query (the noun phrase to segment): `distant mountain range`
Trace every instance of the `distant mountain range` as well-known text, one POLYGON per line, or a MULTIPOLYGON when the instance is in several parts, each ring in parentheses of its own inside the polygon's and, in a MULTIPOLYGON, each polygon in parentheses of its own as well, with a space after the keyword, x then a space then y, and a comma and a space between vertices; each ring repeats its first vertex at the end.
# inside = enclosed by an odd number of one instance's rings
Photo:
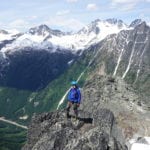
POLYGON ((137 26, 143 22, 141 20, 137 20, 133 21, 130 25, 126 25, 123 21, 115 19, 108 19, 104 21, 97 19, 76 33, 65 33, 58 30, 51 30, 47 25, 42 25, 29 29, 29 31, 24 33, 11 32, 0 30, 0 62, 1 66, 0 71, 0 85, 13 87, 21 89, 26 89, 33 90, 40 89, 44 87, 51 81, 56 77, 65 71, 69 66, 69 62, 71 62, 82 54, 84 50, 89 48, 91 45, 99 43, 101 41, 109 35, 114 34, 118 34, 120 31, 125 30, 127 31, 132 30, 137 26))
POLYGON ((86 26, 76 33, 65 33, 58 30, 54 30, 50 29, 47 25, 42 25, 29 29, 29 31, 25 33, 10 33, 6 31, 2 30, 0 32, 0 40, 1 44, 5 42, 3 41, 15 40, 10 44, 4 45, 4 46, 1 51, 3 52, 15 49, 19 49, 25 47, 36 47, 48 49, 48 48, 53 46, 53 50, 54 48, 56 50, 59 46, 63 49, 69 49, 73 51, 75 51, 86 48, 92 44, 94 44, 100 41, 110 34, 116 34, 122 30, 130 30, 134 27, 142 22, 141 20, 136 20, 129 25, 127 25, 120 20, 114 19, 108 19, 103 21, 98 19, 94 21, 90 24, 86 26))

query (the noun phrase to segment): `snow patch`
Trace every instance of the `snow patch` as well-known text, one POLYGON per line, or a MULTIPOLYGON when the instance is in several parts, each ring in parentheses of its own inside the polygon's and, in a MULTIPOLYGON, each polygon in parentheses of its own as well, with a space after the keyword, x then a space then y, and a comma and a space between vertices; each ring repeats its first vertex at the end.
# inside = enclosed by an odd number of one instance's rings
POLYGON ((34 42, 38 42, 38 43, 43 41, 45 37, 37 35, 34 35, 28 34, 27 33, 21 36, 17 39, 19 41, 17 42, 22 41, 26 39, 27 39, 34 42))
POLYGON ((28 115, 25 115, 18 118, 21 120, 25 120, 28 119, 28 115))
POLYGON ((132 63, 132 59, 135 49, 136 42, 135 44, 134 42, 134 45, 132 49, 131 55, 130 56, 128 65, 122 77, 122 79, 124 79, 128 72, 132 63))
POLYGON ((150 137, 141 137, 137 139, 132 139, 129 141, 130 145, 131 145, 130 150, 150 150, 150 137))
POLYGON ((12 36, 12 34, 6 34, 0 33, 0 41, 9 40, 13 39, 12 36))
POLYGON ((117 64, 114 71, 113 76, 115 76, 117 72, 119 66, 122 56, 124 48, 122 48, 121 52, 118 59, 117 64))
POLYGON ((39 104, 39 102, 34 102, 34 107, 37 107, 39 104))
POLYGON ((59 108, 63 103, 70 89, 71 88, 69 88, 61 99, 58 104, 57 109, 58 111, 59 108))
POLYGON ((150 145, 138 143, 134 143, 131 148, 131 150, 150 150, 150 145))
POLYGON ((74 60, 73 59, 69 61, 68 64, 69 65, 71 65, 72 64, 74 60))
POLYGON ((29 98, 29 100, 27 100, 31 103, 33 99, 34 98, 29 98))
POLYGON ((12 30, 8 30, 6 31, 7 33, 0 32, 0 42, 6 40, 11 40, 15 37, 12 37, 19 33, 20 32, 14 29, 12 30))
MULTIPOLYGON (((141 67, 141 65, 143 60, 142 57, 143 59, 143 54, 144 54, 146 50, 146 46, 145 46, 143 51, 140 57, 140 62, 139 63, 137 72, 135 81, 133 82, 136 83, 137 79, 138 79, 141 67)), ((147 35, 145 40, 144 43, 145 45, 146 41, 148 41, 148 35, 147 35)))
POLYGON ((146 141, 150 144, 150 137, 144 137, 146 141))

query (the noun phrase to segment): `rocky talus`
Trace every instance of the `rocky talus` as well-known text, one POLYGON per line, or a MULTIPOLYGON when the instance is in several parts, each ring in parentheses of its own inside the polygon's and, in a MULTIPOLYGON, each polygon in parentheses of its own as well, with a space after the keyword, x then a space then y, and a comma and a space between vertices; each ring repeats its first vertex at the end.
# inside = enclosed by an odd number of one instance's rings
POLYGON ((40 115, 34 115, 28 131, 28 139, 27 144, 21 149, 24 150, 127 150, 127 148, 122 142, 118 141, 115 134, 113 133, 118 133, 119 136, 118 128, 117 130, 116 126, 116 122, 113 114, 110 110, 106 109, 101 109, 96 111, 92 114, 87 112, 79 111, 79 119, 76 121, 72 121, 72 119, 66 119, 66 115, 65 110, 47 113, 44 113, 40 115))

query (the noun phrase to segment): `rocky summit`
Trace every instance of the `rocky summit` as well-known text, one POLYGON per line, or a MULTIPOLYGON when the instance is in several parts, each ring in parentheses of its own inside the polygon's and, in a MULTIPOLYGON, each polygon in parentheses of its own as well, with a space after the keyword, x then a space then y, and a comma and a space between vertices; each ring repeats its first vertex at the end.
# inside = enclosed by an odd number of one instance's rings
POLYGON ((85 111, 79 111, 79 116, 78 120, 74 121, 71 119, 66 119, 66 115, 65 110, 57 111, 56 112, 44 113, 40 115, 34 115, 30 124, 28 132, 28 139, 27 144, 21 149, 24 150, 127 150, 127 148, 123 143, 123 142, 116 140, 118 139, 115 133, 119 133, 118 134, 121 138, 121 134, 119 131, 116 127, 116 122, 113 113, 107 109, 101 109, 93 113, 83 112, 85 111))

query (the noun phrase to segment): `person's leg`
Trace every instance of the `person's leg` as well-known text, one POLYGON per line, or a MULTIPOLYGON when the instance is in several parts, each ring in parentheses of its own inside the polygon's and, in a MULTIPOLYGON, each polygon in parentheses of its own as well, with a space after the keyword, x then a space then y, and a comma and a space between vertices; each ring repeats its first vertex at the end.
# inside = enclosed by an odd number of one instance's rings
POLYGON ((66 110, 67 112, 67 118, 71 117, 69 115, 70 109, 72 105, 72 102, 68 101, 66 110))
POLYGON ((76 103, 74 103, 74 108, 73 106, 74 112, 76 119, 78 118, 78 104, 76 103))

